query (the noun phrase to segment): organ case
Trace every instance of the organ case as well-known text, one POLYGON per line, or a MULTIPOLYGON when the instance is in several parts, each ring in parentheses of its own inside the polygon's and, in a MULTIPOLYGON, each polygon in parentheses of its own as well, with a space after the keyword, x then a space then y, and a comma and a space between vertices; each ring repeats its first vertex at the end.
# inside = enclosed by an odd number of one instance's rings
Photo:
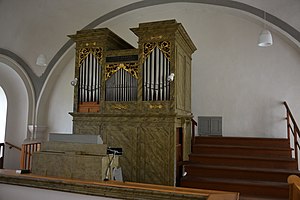
POLYGON ((74 88, 74 108, 72 113, 73 119, 73 134, 99 134, 107 145, 123 148, 124 155, 119 159, 123 170, 123 176, 126 181, 173 185, 180 174, 178 166, 180 162, 187 159, 190 151, 191 123, 191 56, 196 48, 182 25, 174 20, 142 23, 136 28, 131 29, 138 38, 138 49, 132 46, 108 29, 104 28, 78 31, 76 35, 69 36, 76 42, 75 76, 78 80, 78 84, 74 88), (181 152, 176 152, 176 134, 181 135, 181 152), (174 80, 170 80, 170 75, 174 73, 174 80))

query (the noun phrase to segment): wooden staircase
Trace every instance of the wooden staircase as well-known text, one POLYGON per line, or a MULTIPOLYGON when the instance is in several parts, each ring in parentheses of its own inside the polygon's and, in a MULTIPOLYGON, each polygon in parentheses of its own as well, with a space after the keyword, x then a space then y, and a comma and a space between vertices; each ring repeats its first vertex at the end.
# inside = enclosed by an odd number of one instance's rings
POLYGON ((242 199, 258 199, 262 198, 269 199, 283 199, 287 200, 289 195, 289 189, 287 181, 288 176, 292 174, 300 175, 297 166, 297 161, 292 158, 292 150, 288 139, 232 137, 204 136, 196 136, 194 142, 192 152, 189 157, 189 161, 185 165, 186 176, 181 179, 179 186, 206 189, 232 191, 240 192, 242 199))

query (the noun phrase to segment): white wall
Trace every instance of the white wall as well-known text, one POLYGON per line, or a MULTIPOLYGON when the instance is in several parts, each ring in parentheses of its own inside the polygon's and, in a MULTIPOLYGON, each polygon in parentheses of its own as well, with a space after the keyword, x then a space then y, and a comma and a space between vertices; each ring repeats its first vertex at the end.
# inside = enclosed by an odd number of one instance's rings
POLYGON ((74 57, 65 67, 60 74, 60 78, 58 79, 53 87, 53 91, 49 96, 49 102, 48 110, 45 111, 48 115, 48 124, 47 122, 48 129, 48 133, 72 133, 72 117, 68 113, 73 111, 73 94, 74 87, 69 83, 74 79, 74 75, 75 67, 74 69, 75 61, 74 57))
MULTIPOLYGON (((192 111, 195 116, 223 116, 223 135, 228 136, 286 137, 285 112, 282 101, 287 100, 291 107, 297 120, 300 120, 300 110, 297 101, 300 97, 300 62, 299 49, 290 45, 278 32, 273 31, 274 45, 267 48, 261 48, 256 45, 258 37, 262 27, 241 12, 231 9, 207 5, 177 3, 140 9, 134 12, 127 13, 98 26, 101 27, 108 27, 133 45, 137 47, 137 38, 128 28, 137 27, 140 22, 168 19, 174 19, 183 24, 198 49, 193 56, 192 91, 192 111)), ((64 71, 59 78, 57 86, 53 92, 51 107, 49 114, 50 119, 57 117, 64 122, 51 123, 51 130, 63 133, 66 129, 64 124, 70 124, 71 120, 68 116, 63 119, 61 115, 67 116, 62 111, 60 106, 54 107, 59 100, 57 97, 62 97, 70 94, 71 89, 61 86, 60 83, 69 83, 71 72, 64 71)), ((72 106, 64 101, 62 105, 72 106)), ((67 66, 68 70, 72 67, 67 66)))
MULTIPOLYGON (((25 86, 23 82, 16 72, 9 66, 5 64, 0 62, 0 84, 6 94, 7 100, 7 119, 6 128, 5 141, 20 147, 23 142, 26 138, 27 134, 27 129, 28 107, 28 97, 27 92, 25 86)), ((14 169, 18 169, 20 164, 20 152, 14 148, 6 148, 5 151, 4 168, 14 169)))
POLYGON ((113 198, 100 197, 87 195, 86 195, 64 192, 49 190, 34 188, 18 186, 14 185, 0 184, 0 200, 21 200, 19 199, 26 200, 42 200, 40 199, 47 200, 99 200, 108 200, 113 198))

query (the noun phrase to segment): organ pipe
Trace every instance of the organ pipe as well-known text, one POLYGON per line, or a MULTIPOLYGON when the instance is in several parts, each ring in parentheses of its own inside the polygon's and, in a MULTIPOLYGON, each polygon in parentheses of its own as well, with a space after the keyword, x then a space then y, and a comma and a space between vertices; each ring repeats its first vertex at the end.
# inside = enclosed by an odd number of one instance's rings
POLYGON ((170 62, 163 52, 159 49, 160 48, 155 47, 152 52, 148 55, 143 64, 143 100, 146 101, 154 101, 169 100, 170 98, 170 86, 168 81, 167 80, 168 75, 169 77, 170 69, 170 62))
POLYGON ((78 95, 79 103, 88 102, 95 102, 99 103, 101 83, 101 73, 100 75, 101 70, 101 66, 93 54, 89 54, 80 65, 79 74, 79 82, 78 95))

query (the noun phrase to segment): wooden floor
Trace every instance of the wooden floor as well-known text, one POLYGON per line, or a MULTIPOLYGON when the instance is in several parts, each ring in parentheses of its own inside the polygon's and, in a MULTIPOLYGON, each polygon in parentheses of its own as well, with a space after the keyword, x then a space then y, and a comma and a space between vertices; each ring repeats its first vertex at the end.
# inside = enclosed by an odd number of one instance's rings
POLYGON ((119 182, 115 181, 99 182, 78 180, 39 176, 32 174, 18 174, 13 170, 0 169, 0 183, 9 184, 55 190, 91 195, 124 199, 157 199, 164 200, 162 199, 177 200, 205 199, 212 200, 239 200, 239 193, 208 190, 196 189, 177 187, 128 182, 119 182))

